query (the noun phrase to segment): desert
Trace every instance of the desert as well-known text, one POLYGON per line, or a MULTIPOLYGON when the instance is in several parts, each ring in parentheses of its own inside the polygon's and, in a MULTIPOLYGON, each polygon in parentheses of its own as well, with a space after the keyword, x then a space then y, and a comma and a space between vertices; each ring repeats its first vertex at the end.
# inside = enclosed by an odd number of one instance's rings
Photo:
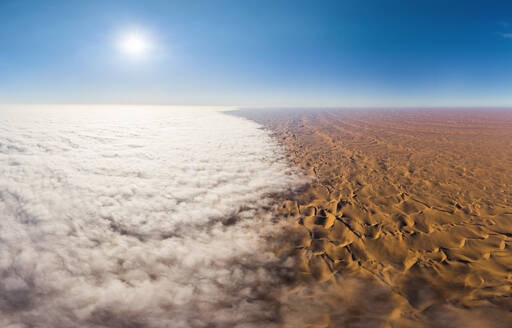
POLYGON ((246 0, 108 0, 0 0, 0 328, 512 328, 512 1, 246 0))
POLYGON ((357 110, 267 109, 263 110, 242 110, 235 113, 262 123, 285 148, 289 162, 311 178, 308 186, 282 203, 280 213, 283 218, 292 218, 301 237, 294 242, 301 283, 296 292, 300 296, 303 290, 309 290, 314 299, 308 307, 317 306, 314 314, 309 313, 303 321, 313 327, 434 327, 509 327, 512 323, 511 283, 512 255, 512 112, 504 110, 457 109, 357 110))

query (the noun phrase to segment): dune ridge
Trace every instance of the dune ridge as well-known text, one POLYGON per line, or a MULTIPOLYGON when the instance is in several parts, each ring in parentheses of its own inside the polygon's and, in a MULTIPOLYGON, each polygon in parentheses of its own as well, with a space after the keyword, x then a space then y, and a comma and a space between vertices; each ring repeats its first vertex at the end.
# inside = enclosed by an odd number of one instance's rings
POLYGON ((512 277, 512 111, 456 110, 318 111, 308 110, 241 110, 236 113, 264 125, 286 149, 289 162, 312 177, 313 182, 301 192, 283 202, 279 215, 296 218, 296 265, 303 282, 290 292, 284 324, 314 327, 508 327, 512 325, 511 281, 512 277))

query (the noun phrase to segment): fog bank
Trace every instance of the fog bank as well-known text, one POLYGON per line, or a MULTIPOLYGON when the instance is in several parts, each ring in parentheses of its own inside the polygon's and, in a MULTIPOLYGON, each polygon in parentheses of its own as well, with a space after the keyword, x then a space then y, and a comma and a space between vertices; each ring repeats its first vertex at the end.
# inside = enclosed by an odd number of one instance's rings
POLYGON ((213 110, 142 107, 1 106, 0 112, 0 327, 244 327, 273 325, 278 317, 279 306, 274 303, 276 288, 291 263, 284 263, 271 252, 269 243, 286 223, 275 223, 260 209, 272 203, 268 193, 285 192, 300 184, 300 179, 287 165, 279 148, 257 124, 213 110))

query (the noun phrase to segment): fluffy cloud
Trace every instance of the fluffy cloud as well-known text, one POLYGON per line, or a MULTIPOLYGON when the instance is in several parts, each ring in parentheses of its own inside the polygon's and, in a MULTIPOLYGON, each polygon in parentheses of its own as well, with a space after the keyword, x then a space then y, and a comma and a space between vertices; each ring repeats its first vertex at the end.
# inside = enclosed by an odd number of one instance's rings
POLYGON ((290 263, 284 263, 271 252, 268 240, 276 236, 285 223, 273 223, 261 208, 270 205, 269 193, 288 191, 301 181, 287 166, 279 149, 257 124, 212 110, 159 108, 67 107, 11 107, 0 107, 0 327, 232 327, 271 326, 276 322, 278 308, 272 294, 290 263))

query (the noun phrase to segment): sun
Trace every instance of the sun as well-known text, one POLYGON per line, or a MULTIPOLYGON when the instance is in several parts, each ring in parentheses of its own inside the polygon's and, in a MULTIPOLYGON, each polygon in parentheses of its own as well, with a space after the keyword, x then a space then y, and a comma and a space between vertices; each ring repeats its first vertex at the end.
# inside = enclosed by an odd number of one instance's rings
POLYGON ((151 45, 149 38, 140 32, 131 32, 123 34, 119 41, 119 48, 121 52, 129 56, 134 57, 141 57, 147 54, 150 49, 151 45))

